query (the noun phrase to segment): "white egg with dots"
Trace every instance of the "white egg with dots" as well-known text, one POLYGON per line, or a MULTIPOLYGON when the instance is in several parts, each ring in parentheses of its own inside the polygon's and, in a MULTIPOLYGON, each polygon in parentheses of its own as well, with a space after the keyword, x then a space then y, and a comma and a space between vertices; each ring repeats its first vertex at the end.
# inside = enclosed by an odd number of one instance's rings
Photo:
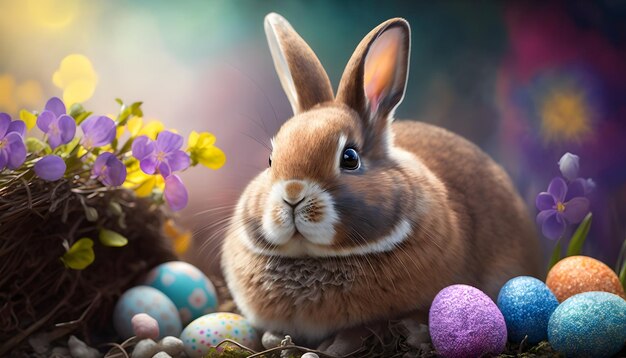
POLYGON ((201 357, 205 356, 211 347, 215 347, 225 339, 229 339, 255 350, 259 347, 259 337, 256 331, 245 318, 237 314, 224 312, 218 312, 205 315, 191 322, 183 331, 180 337, 183 342, 187 355, 192 358, 201 357))

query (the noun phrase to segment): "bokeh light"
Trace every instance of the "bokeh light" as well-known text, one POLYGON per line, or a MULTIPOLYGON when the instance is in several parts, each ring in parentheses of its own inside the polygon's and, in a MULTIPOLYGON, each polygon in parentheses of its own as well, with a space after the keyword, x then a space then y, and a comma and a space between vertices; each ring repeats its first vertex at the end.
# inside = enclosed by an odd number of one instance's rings
POLYGON ((26 0, 28 11, 34 23, 47 28, 56 29, 67 26, 78 16, 80 0, 26 0))
POLYGON ((89 99, 93 96, 98 81, 98 77, 91 62, 86 56, 79 54, 72 54, 67 56, 62 60, 58 69, 53 75, 52 80, 55 86, 63 90, 63 98, 64 102, 70 105, 76 103, 81 103, 89 99))

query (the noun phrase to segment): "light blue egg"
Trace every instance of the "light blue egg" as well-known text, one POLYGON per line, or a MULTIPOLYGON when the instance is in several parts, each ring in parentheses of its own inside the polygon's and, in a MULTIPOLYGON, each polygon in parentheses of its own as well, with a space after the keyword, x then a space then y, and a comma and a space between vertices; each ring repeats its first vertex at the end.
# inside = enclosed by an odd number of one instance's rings
POLYGON ((188 263, 180 261, 174 261, 161 264, 150 271, 146 280, 145 284, 155 288, 162 292, 173 301, 177 308, 182 322, 185 325, 193 320, 202 316, 216 311, 218 304, 217 295, 213 284, 199 269, 188 263))
POLYGON ((124 339, 128 338, 134 335, 131 322, 132 317, 136 314, 141 313, 146 313, 155 319, 158 323, 159 327, 160 337, 169 336, 178 336, 182 330, 182 325, 176 308, 173 302, 159 290, 148 286, 137 286, 126 291, 119 299, 115 307, 113 317, 114 326, 118 334, 124 339))
POLYGON ((560 304, 551 316, 548 327, 549 342, 553 348, 568 357, 610 357, 620 351, 626 342, 626 300, 614 294, 606 292, 585 292, 571 297, 560 304))
POLYGON ((531 344, 535 344, 547 339, 547 328, 550 317, 559 304, 555 296, 543 282, 535 278, 527 276, 521 276, 509 280, 502 288, 498 296, 497 304, 505 319, 507 327, 509 341, 516 343, 521 343, 525 336, 528 336, 527 342, 531 344))

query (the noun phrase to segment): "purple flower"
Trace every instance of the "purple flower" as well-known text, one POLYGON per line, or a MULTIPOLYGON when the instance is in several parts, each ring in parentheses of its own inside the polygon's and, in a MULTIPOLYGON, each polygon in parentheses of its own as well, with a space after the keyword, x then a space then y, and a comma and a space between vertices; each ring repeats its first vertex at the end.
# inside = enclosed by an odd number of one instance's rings
POLYGON ((62 158, 58 156, 54 155, 47 155, 40 159, 34 166, 35 173, 41 178, 47 181, 55 181, 61 178, 65 173, 66 165, 62 158))
POLYGON ((558 163, 560 171, 565 178, 571 181, 578 177, 579 165, 579 156, 575 155, 571 153, 567 152, 560 159, 558 163))
POLYGON ((180 149, 183 143, 183 137, 172 132, 166 131, 160 132, 155 142, 151 140, 146 136, 140 136, 135 139, 132 146, 132 152, 134 157, 140 161, 140 166, 143 171, 148 174, 160 173, 165 179, 164 197, 174 212, 186 207, 188 200, 188 193, 181 179, 176 175, 172 175, 173 172, 186 169, 190 163, 189 155, 180 149))
POLYGON ((11 121, 11 117, 5 113, 0 113, 0 172, 6 167, 13 170, 21 166, 25 160, 26 156, 26 147, 23 140, 23 136, 25 132, 26 126, 22 120, 11 121))
POLYGON ((143 171, 148 174, 153 174, 158 171, 164 178, 168 178, 172 172, 186 169, 190 163, 190 159, 188 154, 180 149, 183 143, 183 137, 172 132, 166 131, 160 132, 155 142, 151 140, 146 136, 140 136, 135 139, 132 145, 132 152, 134 157, 140 161, 140 166, 143 171))
POLYGON ((81 140, 82 147, 89 149, 106 145, 111 143, 115 139, 116 133, 116 126, 113 120, 105 116, 90 116, 80 125, 84 135, 81 140))
POLYGON ((39 114, 37 121, 37 125, 42 131, 48 135, 48 142, 53 150, 60 145, 63 144, 69 143, 74 137, 76 129, 76 124, 73 118, 66 114, 66 109, 64 104, 59 98, 53 97, 46 103, 45 110, 39 114))
POLYGON ((92 171, 92 177, 96 178, 104 184, 110 186, 118 186, 123 184, 126 178, 127 173, 126 166, 113 154, 109 152, 104 152, 98 156, 98 157, 95 161, 92 171))
POLYGON ((568 189, 568 184, 561 177, 556 177, 550 182, 547 192, 540 192, 536 198, 536 206, 540 211, 537 217, 537 223, 541 226, 542 232, 546 237, 554 240, 560 238, 565 232, 567 225, 580 223, 589 212, 589 208, 590 204, 588 199, 584 197, 585 193, 585 180, 580 178, 571 182, 568 189))
POLYGON ((174 174, 169 176, 165 179, 165 185, 164 194, 165 198, 172 210, 177 211, 182 209, 187 206, 188 198, 188 194, 186 189, 182 181, 179 176, 174 174))

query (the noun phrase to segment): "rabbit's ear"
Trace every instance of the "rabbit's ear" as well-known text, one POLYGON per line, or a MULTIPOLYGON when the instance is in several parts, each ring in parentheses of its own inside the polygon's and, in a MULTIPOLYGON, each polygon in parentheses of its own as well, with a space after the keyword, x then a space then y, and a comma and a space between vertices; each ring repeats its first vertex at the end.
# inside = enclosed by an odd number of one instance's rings
POLYGON ((344 72, 338 89, 337 100, 346 104, 360 113, 363 117, 373 121, 377 118, 392 118, 394 110, 402 100, 404 96, 409 64, 410 42, 410 28, 407 20, 396 18, 384 22, 369 33, 361 42, 353 54, 344 72))
POLYGON ((283 88, 291 104, 294 114, 305 111, 320 103, 333 100, 334 96, 330 81, 318 58, 306 43, 283 17, 275 13, 270 13, 265 18, 265 30, 274 64, 283 88))

